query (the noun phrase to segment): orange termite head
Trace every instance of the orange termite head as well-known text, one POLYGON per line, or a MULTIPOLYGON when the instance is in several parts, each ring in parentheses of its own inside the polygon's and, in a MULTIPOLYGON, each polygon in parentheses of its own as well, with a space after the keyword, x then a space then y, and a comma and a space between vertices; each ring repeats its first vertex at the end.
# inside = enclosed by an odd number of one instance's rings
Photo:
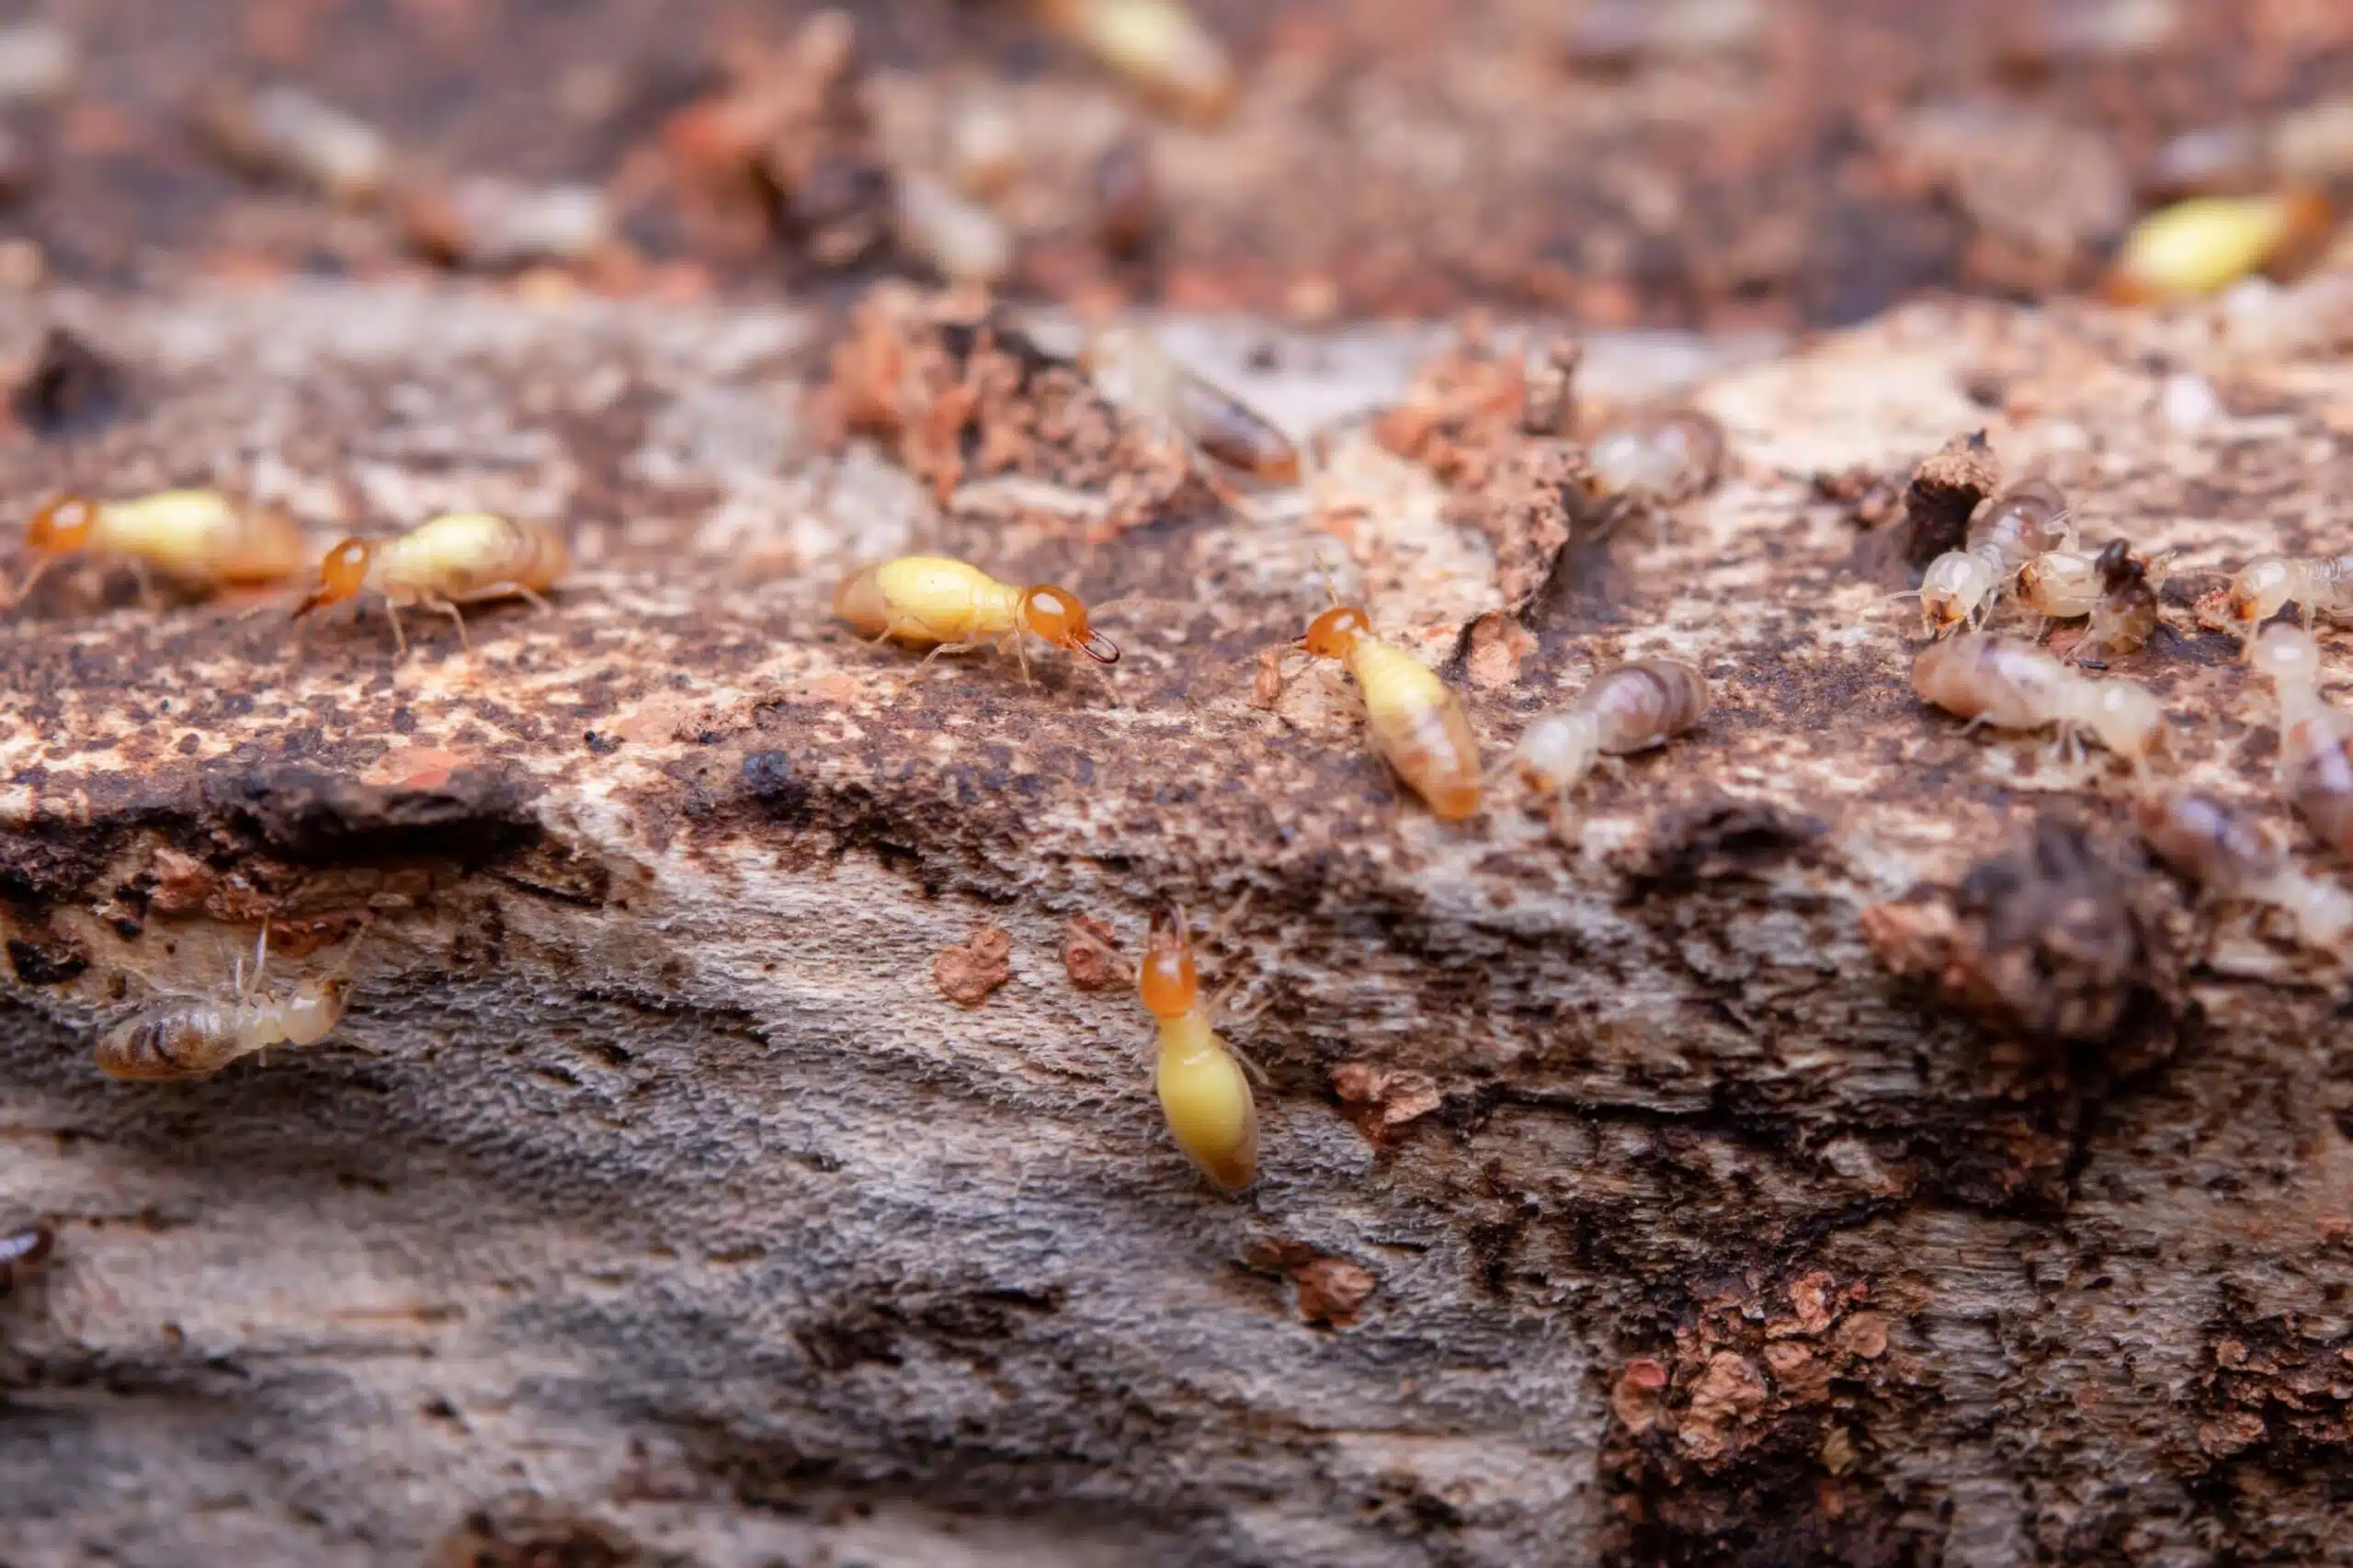
POLYGON ((1370 633, 1370 619, 1366 611, 1358 606, 1336 606, 1316 616, 1299 643, 1311 655, 1336 659, 1345 657, 1356 638, 1370 633))
POLYGON ((85 548, 97 521, 97 505, 83 495, 69 494, 56 496, 36 511, 26 526, 24 546, 32 552, 55 555, 68 554, 85 548))
POLYGON ((1139 996, 1145 1009, 1160 1019, 1180 1017, 1195 1005, 1198 995, 1198 976, 1180 911, 1173 906, 1164 906, 1154 911, 1139 973, 1139 996))
POLYGON ((363 589, 373 553, 373 545, 362 539, 347 538, 332 548, 321 562, 318 584, 292 613, 298 618, 309 611, 353 597, 363 589))
POLYGON ((1022 596, 1020 612, 1025 630, 1064 650, 1080 653, 1101 665, 1116 664, 1120 654, 1117 644, 1091 628, 1084 604, 1071 592, 1054 585, 1041 584, 1026 588, 1022 596))

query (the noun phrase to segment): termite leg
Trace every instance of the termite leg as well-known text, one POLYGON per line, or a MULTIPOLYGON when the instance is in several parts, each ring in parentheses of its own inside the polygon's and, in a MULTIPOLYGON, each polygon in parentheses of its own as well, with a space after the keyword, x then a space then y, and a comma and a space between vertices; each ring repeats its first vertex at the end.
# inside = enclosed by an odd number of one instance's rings
POLYGON ((983 647, 983 643, 973 642, 962 642, 952 643, 940 643, 934 646, 915 668, 915 674, 918 675, 935 660, 946 655, 960 654, 974 651, 983 647))
POLYGON ((126 559, 135 581, 142 608, 152 614, 160 612, 164 607, 164 601, 154 584, 153 574, 145 561, 136 556, 127 556, 126 559))
POLYGON ((37 561, 9 599, 8 608, 13 608, 21 604, 55 562, 58 557, 47 556, 37 561))
POLYGON ((405 637, 395 605, 388 597, 383 602, 384 609, 395 638, 396 649, 396 660, 404 656, 406 652, 405 637))
POLYGON ((470 638, 460 610, 455 603, 445 597, 426 601, 426 608, 448 614, 456 626, 463 652, 471 653, 470 638))
POLYGON ((553 608, 551 602, 540 593, 526 585, 518 584, 513 585, 515 594, 532 606, 535 611, 540 614, 552 614, 553 608))
POLYGON ((243 1003, 259 994, 266 965, 269 933, 269 921, 266 916, 257 938, 255 969, 253 973, 251 989, 249 993, 241 981, 238 989, 239 1002, 243 1003))

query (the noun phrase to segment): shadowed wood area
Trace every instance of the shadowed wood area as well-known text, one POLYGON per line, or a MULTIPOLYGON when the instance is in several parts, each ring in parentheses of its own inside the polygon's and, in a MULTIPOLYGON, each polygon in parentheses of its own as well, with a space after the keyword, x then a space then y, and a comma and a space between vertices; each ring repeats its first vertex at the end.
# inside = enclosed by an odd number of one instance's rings
POLYGON ((1506 425, 1452 487, 1346 417, 1400 399, 1428 337, 1305 339, 1174 322, 1169 344, 1293 426, 1339 416, 1307 498, 1176 483, 1131 513, 1060 483, 1088 422, 1147 443, 1157 431, 1083 397, 1007 484, 979 440, 920 480, 816 399, 838 325, 787 312, 296 288, 128 300, 57 295, 0 330, 21 396, 0 457, 0 506, 202 483, 283 507, 327 543, 477 506, 562 526, 576 562, 550 615, 516 604, 408 617, 405 661, 374 609, 288 621, 291 593, 148 608, 126 574, 58 569, 0 627, 0 1204, 57 1226, 56 1258, 0 1304, 1 1561, 332 1565, 496 1560, 759 1564, 2353 1562, 2331 1519, 2353 1483, 2353 1090, 2346 967, 2254 906, 2200 900, 2136 847, 2122 764, 1961 725, 1915 700, 1902 508, 1872 507, 1951 438, 1983 430, 2002 475, 2055 478, 2089 540, 2178 550, 2158 639, 2108 670, 2156 691, 2175 728, 2158 768, 2258 813, 2316 876, 2345 878, 2277 798, 2275 708, 2194 605, 2245 557, 2345 540, 2353 371, 2277 341, 2256 353, 2200 320, 1940 304, 1737 366, 1672 339, 1595 342, 1580 373, 1588 405, 1630 404, 1688 376, 1731 438, 1727 476, 1664 524, 1543 534, 1543 473, 1575 449, 1506 425), (1606 664, 1667 655, 1705 670, 1716 705, 1691 734, 1596 776, 1559 830, 1507 783, 1464 825, 1400 798, 1344 687, 1299 664, 1269 699, 1257 659, 1325 606, 1325 575, 1460 689, 1489 759, 1606 664), (1212 923, 1248 896, 1203 966, 1261 1014, 1233 1035, 1266 1068, 1259 1184, 1239 1201, 1206 1187, 1170 1141, 1151 1089, 1151 1025, 1124 979, 1158 900, 1212 923), (1083 594, 1124 656, 1106 672, 1048 651, 919 663, 829 619, 832 585, 861 562, 921 548, 1083 594), (95 1021, 153 993, 225 990, 267 915, 278 982, 325 972, 356 937, 344 1027, 198 1084, 118 1084, 91 1064, 95 1021))

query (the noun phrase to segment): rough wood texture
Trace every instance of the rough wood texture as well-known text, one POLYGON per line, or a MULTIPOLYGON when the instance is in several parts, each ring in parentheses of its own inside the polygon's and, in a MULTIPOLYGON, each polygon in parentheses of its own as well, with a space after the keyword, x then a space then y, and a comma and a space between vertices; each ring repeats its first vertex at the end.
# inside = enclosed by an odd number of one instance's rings
MULTIPOLYGON (((1735 472, 1669 526, 1572 549, 1518 637, 1498 620, 1494 540, 1420 469, 1343 438, 1321 481, 1379 624, 1452 665, 1492 751, 1604 661, 1673 653, 1709 669, 1719 707, 1693 737, 1594 782, 1572 850, 1508 800, 1464 830, 1397 801, 1344 698, 1313 674, 1254 709, 1255 657, 1319 608, 1318 541, 1291 507, 1198 508, 1089 544, 1079 522, 972 506, 952 517, 870 449, 823 458, 801 417, 817 345, 798 317, 328 293, 51 303, 122 367, 121 412, 77 437, 11 437, 0 494, 12 516, 50 487, 222 480, 332 527, 476 504, 566 521, 585 562, 552 619, 497 608, 396 665, 381 619, 288 630, 275 610, 90 608, 65 582, 0 631, 0 910, 10 963, 0 1026, 0 1202, 59 1221, 55 1267, 0 1308, 0 1562, 328 1565, 510 1560, 530 1540, 585 1562, 1039 1564, 2353 1561, 2329 1514, 2353 1488, 2353 1108, 2343 973, 2243 908, 2200 909, 2128 846, 2121 777, 1931 715, 1911 698, 1900 522, 1869 533, 1813 479, 1868 468, 1884 496, 1951 437, 1984 427, 2006 472, 2044 469, 2075 489, 2087 532, 2187 547, 2189 569, 2343 538, 2353 373, 2325 362, 2224 362, 2195 325, 1938 306, 1709 381, 1735 472), (1222 966, 1271 1007, 1238 1037, 1268 1069, 1262 1183, 1240 1203, 1206 1190, 1168 1142, 1148 1088, 1145 1018, 1070 922, 1099 920, 1131 955, 1155 898, 1214 917, 1249 892, 1222 966), (1107 683, 1048 656, 1035 689, 987 655, 926 671, 827 622, 829 584, 853 560, 920 542, 1148 604, 1106 622, 1129 653, 1107 683), (318 967, 370 905, 350 1020, 330 1042, 191 1085, 113 1084, 90 1067, 89 1022, 121 994, 218 985, 270 911, 287 972, 318 967), (1012 937, 1002 986, 970 983, 991 927, 1012 937), (2221 398, 2205 421, 2167 374, 2205 366, 2221 398)), ((2173 767, 2269 810, 2268 710, 2220 636, 2180 629, 2135 663, 2181 726, 2173 767)), ((1348 345, 1237 381, 1293 415, 1393 392, 1400 351, 1348 345)))

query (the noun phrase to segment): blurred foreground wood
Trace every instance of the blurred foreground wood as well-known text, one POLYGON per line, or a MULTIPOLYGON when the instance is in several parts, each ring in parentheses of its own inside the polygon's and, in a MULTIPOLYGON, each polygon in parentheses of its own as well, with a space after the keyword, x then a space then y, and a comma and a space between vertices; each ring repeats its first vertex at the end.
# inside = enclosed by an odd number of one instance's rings
MULTIPOLYGON (((2345 970, 2244 908, 2202 908, 2130 846, 2122 777, 1927 714, 1912 698, 1900 540, 1870 500, 1953 436, 1985 428, 2006 472, 2049 472, 2075 492, 2087 535, 2184 548, 2185 600, 2218 564, 2345 540, 2353 374, 2337 362, 2218 349, 2199 323, 1938 306, 1705 381, 1737 472, 1670 527, 1573 547, 1519 623, 1504 622, 1494 540, 1454 520, 1429 473, 1344 436, 1320 483, 1342 544, 1279 502, 1192 506, 1095 541, 1084 519, 973 496, 954 514, 871 446, 821 451, 805 415, 821 345, 798 315, 330 291, 44 301, 0 334, 17 366, 63 321, 121 368, 113 400, 21 400, 0 473, 6 517, 67 483, 114 493, 201 482, 279 501, 323 536, 472 505, 564 521, 584 562, 554 614, 476 613, 471 658, 427 616, 403 664, 378 618, 288 629, 279 607, 93 608, 89 584, 58 583, 0 629, 0 1212, 57 1221, 54 1267, 0 1304, 0 1562, 339 1565, 541 1561, 726 1565, 2353 1561, 2332 1519, 2353 1476, 2353 1075, 2345 970), (1566 849, 1509 798, 1461 831, 1395 798, 1345 699, 1312 673, 1254 707, 1258 650, 1297 635, 1339 558, 1380 624, 1449 665, 1492 752, 1608 661, 1667 653, 1710 671, 1719 707, 1689 740, 1594 781, 1566 849), (1204 1187, 1160 1126, 1133 994, 1071 924, 1091 919, 1131 959, 1154 900, 1218 916, 1250 893, 1217 975, 1271 1005, 1238 1039, 1268 1068, 1261 1184, 1238 1203, 1204 1187), (915 668, 828 622, 829 586, 854 562, 920 544, 1142 605, 1104 621, 1128 653, 1108 682, 1048 656, 1033 690, 993 656, 915 668), (221 986, 268 913, 287 979, 324 965, 369 909, 349 1021, 330 1041, 190 1085, 113 1084, 89 1063, 92 1018, 150 990, 221 986)), ((2302 835, 2271 803, 2268 701, 2180 603, 2172 637, 2118 672, 2153 684, 2181 729, 2172 767, 2302 835)), ((1296 423, 1394 398, 1417 349, 1376 335, 1277 351, 1248 372, 1239 335, 1229 379, 1296 423)), ((1672 349, 1595 346, 1589 393, 1675 376, 1672 349)))

